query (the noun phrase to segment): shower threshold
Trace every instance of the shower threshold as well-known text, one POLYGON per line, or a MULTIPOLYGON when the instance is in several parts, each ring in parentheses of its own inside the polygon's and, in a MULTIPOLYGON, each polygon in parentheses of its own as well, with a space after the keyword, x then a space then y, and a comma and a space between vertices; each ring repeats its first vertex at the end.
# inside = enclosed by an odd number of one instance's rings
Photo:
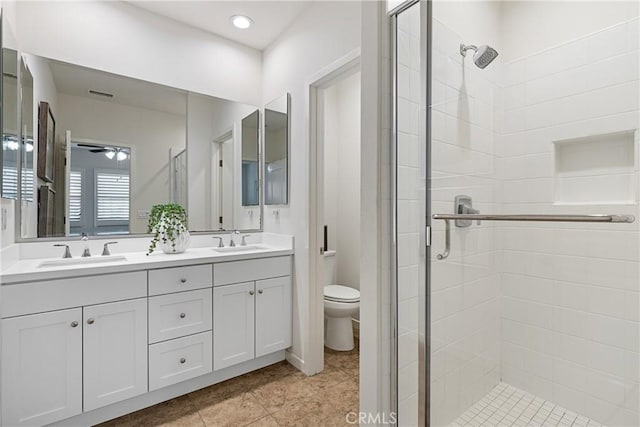
POLYGON ((479 401, 468 409, 449 426, 454 427, 470 426, 475 427, 501 427, 506 426, 529 427, 539 426, 584 427, 600 427, 601 424, 566 409, 551 402, 531 394, 505 383, 501 382, 479 401))

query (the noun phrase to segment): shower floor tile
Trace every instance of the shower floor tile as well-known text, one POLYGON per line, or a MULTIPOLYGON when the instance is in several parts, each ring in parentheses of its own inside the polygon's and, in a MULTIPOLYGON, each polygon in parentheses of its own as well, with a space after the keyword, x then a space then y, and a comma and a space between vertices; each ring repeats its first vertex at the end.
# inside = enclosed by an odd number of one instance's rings
POLYGON ((504 426, 529 427, 537 426, 582 427, 602 427, 600 424, 588 418, 572 412, 551 402, 535 396, 505 383, 500 383, 478 402, 467 410, 449 426, 456 427, 469 426, 473 427, 504 426))

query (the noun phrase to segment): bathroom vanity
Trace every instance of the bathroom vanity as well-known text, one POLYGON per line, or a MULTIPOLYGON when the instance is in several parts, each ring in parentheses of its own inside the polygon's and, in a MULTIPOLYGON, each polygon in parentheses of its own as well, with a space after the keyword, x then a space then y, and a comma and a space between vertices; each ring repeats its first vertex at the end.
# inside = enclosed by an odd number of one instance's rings
POLYGON ((0 308, 2 319, 2 426, 59 424, 64 425, 90 425, 119 416, 283 360, 292 336, 292 247, 259 247, 222 253, 214 248, 194 248, 180 255, 129 253, 101 262, 77 261, 68 265, 52 265, 39 259, 22 260, 3 271, 0 308))

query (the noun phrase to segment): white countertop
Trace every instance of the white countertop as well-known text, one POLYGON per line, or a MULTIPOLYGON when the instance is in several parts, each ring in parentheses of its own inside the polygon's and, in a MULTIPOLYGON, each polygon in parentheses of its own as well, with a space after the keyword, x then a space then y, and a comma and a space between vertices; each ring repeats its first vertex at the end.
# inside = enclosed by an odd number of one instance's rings
POLYGON ((26 282, 92 275, 116 273, 208 263, 215 263, 289 255, 294 254, 293 247, 265 245, 265 249, 257 249, 240 252, 222 253, 215 251, 213 247, 203 247, 191 248, 180 254, 167 254, 157 251, 149 255, 144 252, 118 253, 113 255, 125 256, 126 260, 122 260, 92 264, 61 265, 41 267, 40 263, 53 259, 26 259, 18 261, 0 273, 0 282, 4 285, 8 285, 26 282))

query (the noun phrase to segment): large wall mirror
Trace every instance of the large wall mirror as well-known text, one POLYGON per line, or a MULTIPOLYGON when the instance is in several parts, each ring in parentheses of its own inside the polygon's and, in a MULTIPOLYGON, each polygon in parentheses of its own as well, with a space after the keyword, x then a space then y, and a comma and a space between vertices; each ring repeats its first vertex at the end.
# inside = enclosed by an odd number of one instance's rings
POLYGON ((17 199, 18 180, 17 177, 20 145, 18 127, 19 126, 18 119, 18 55, 16 50, 3 47, 2 53, 2 159, 1 194, 3 198, 12 199, 17 199))
POLYGON ((265 169, 264 173, 265 179, 265 205, 288 205, 289 175, 289 146, 290 124, 290 94, 285 94, 265 105, 264 116, 265 123, 264 154, 265 169))
POLYGON ((262 209, 260 203, 260 111, 254 106, 173 88, 25 53, 3 50, 3 168, 2 197, 19 198, 18 219, 21 239, 87 235, 102 236, 146 233, 149 212, 154 204, 178 203, 187 209, 190 231, 261 230, 262 209), (21 181, 22 195, 16 194, 21 181))

